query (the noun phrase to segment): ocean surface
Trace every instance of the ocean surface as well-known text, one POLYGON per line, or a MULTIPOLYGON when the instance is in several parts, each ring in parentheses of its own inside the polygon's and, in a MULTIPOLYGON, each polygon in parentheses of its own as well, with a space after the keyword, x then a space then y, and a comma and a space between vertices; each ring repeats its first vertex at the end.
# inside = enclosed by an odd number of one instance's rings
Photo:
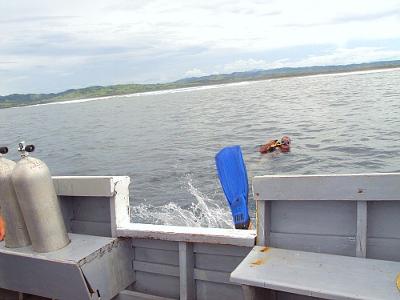
MULTIPOLYGON (((0 145, 10 146, 10 159, 17 159, 17 143, 22 140, 36 145, 34 156, 46 162, 54 175, 130 175, 132 183, 130 189, 133 221, 160 224, 223 227, 232 227, 231 217, 216 174, 214 156, 222 147, 230 145, 241 145, 250 178, 256 175, 277 174, 340 174, 374 172, 400 172, 400 70, 303 77, 241 83, 109 98, 93 101, 84 101, 6 109, 0 110, 0 145), (257 146, 272 138, 279 138, 283 135, 289 135, 292 139, 291 152, 262 155, 257 151, 257 146)), ((254 201, 250 195, 249 206, 254 217, 254 201)))

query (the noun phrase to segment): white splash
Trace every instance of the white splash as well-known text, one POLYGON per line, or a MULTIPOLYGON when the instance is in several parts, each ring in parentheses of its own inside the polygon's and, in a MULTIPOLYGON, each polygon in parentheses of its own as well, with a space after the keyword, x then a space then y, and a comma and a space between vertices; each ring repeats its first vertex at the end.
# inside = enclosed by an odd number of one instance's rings
POLYGON ((172 202, 161 206, 155 206, 147 203, 143 203, 137 206, 131 206, 131 211, 133 222, 141 222, 162 225, 204 227, 233 228, 232 217, 228 206, 220 207, 216 201, 210 198, 194 187, 190 176, 187 176, 187 189, 197 202, 192 202, 188 208, 183 208, 172 202))

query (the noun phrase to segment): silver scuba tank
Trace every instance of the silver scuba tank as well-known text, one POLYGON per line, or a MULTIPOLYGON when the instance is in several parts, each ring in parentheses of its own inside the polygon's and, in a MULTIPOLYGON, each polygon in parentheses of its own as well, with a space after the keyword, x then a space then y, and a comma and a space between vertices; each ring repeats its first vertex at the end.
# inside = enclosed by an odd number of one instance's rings
POLYGON ((21 160, 17 162, 12 175, 12 180, 27 227, 32 243, 33 250, 37 252, 49 252, 60 249, 68 245, 70 241, 66 229, 59 203, 54 187, 50 172, 45 163, 38 159, 29 156, 29 153, 34 151, 34 145, 29 145, 25 146, 23 142, 21 142, 18 149, 21 154, 21 160))
POLYGON ((1 156, 9 152, 7 147, 0 147, 0 206, 2 210, 2 214, 5 221, 6 227, 5 246, 9 248, 17 248, 27 246, 31 244, 26 225, 22 215, 14 189, 11 178, 12 173, 16 163, 1 156))

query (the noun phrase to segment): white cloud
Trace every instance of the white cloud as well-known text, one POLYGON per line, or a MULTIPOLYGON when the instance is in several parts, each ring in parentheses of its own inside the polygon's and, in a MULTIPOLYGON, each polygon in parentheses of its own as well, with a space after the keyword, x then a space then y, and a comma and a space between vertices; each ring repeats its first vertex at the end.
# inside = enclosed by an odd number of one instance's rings
POLYGON ((294 67, 317 66, 354 64, 382 60, 396 60, 400 59, 400 50, 390 50, 374 47, 358 47, 356 48, 338 48, 331 53, 315 55, 311 55, 305 58, 297 60, 291 59, 282 59, 270 62, 262 59, 257 60, 252 58, 244 60, 237 60, 224 65, 215 71, 218 73, 226 73, 255 70, 260 69, 273 69, 287 67, 294 67))
POLYGON ((323 55, 316 55, 310 56, 299 61, 292 63, 293 66, 307 66, 328 65, 351 64, 363 63, 364 62, 382 60, 396 60, 400 59, 400 50, 388 50, 380 48, 372 47, 360 47, 356 48, 350 49, 341 48, 337 49, 332 53, 327 54, 323 55))
MULTIPOLYGON (((104 65, 102 83, 106 81, 105 74, 110 72, 109 81, 117 78, 141 81, 159 74, 157 78, 178 78, 184 76, 199 76, 215 71, 215 59, 225 52, 227 57, 237 53, 240 59, 231 58, 222 61, 218 72, 262 68, 280 67, 294 60, 303 63, 335 61, 339 63, 355 60, 354 51, 344 51, 294 59, 287 54, 288 61, 271 61, 265 58, 255 59, 253 54, 289 48, 324 45, 331 45, 332 49, 347 49, 352 41, 362 41, 367 47, 369 41, 385 40, 400 41, 400 4, 398 0, 338 0, 332 1, 310 0, 271 0, 267 1, 249 0, 228 1, 224 0, 203 1, 189 0, 176 0, 172 1, 158 0, 139 1, 121 0, 58 1, 50 0, 17 0, 8 2, 0 10, 0 82, 5 78, 39 70, 45 72, 50 70, 62 74, 69 73, 71 68, 90 68, 104 65), (211 62, 197 60, 194 65, 191 51, 203 51, 211 62), (161 70, 161 64, 171 62, 171 56, 179 57, 181 66, 173 65, 161 70), (128 71, 123 65, 129 65, 132 71, 128 71), (119 62, 118 69, 112 62, 119 62), (114 74, 123 69, 124 73, 114 74), (132 63, 138 68, 133 70, 132 63), (225 64, 230 59, 233 63, 225 64)), ((380 60, 390 56, 390 49, 369 48, 368 53, 358 52, 366 59, 380 60)), ((99 74, 94 74, 90 81, 73 72, 76 84, 85 84, 95 81, 99 74)), ((2 85, 0 89, 0 94, 10 91, 10 87, 2 85)), ((16 85, 11 89, 21 88, 16 85)))
POLYGON ((185 74, 186 77, 198 77, 206 75, 206 73, 205 73, 199 69, 197 68, 193 68, 193 69, 186 71, 185 74))
POLYGON ((242 71, 246 71, 260 69, 271 69, 284 67, 290 64, 289 60, 287 59, 283 59, 277 60, 273 62, 268 62, 262 59, 258 60, 250 58, 251 59, 241 60, 237 60, 231 63, 227 64, 224 65, 220 71, 222 73, 226 73, 242 71))

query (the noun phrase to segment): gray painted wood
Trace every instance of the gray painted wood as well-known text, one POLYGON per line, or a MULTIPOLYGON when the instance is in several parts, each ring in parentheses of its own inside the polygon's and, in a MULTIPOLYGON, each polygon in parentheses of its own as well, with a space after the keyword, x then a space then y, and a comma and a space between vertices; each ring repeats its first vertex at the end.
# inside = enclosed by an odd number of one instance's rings
POLYGON ((244 257, 250 252, 252 248, 250 247, 244 247, 228 245, 224 245, 206 244, 195 243, 194 246, 194 251, 195 253, 199 253, 217 255, 222 255, 233 256, 244 257))
POLYGON ((118 241, 99 250, 97 253, 92 255, 84 261, 80 260, 80 266, 86 280, 96 294, 100 296, 101 299, 110 299, 117 295, 121 290, 127 288, 130 284, 134 282, 135 274, 132 266, 133 254, 130 241, 126 240, 118 240, 118 241))
POLYGON ((118 236, 145 239, 154 239, 172 241, 179 241, 197 243, 225 244, 229 245, 246 246, 254 246, 256 234, 254 230, 241 230, 217 228, 193 227, 156 225, 150 224, 141 224, 131 223, 126 225, 123 227, 118 227, 117 230, 118 236))
POLYGON ((180 289, 179 284, 179 277, 160 275, 162 274, 146 273, 148 272, 136 271, 136 280, 132 287, 136 291, 144 293, 163 297, 174 298, 179 299, 179 293, 180 289))
POLYGON ((145 248, 158 249, 174 251, 178 251, 178 242, 172 241, 157 240, 149 239, 142 239, 134 238, 136 239, 132 239, 133 245, 133 246, 138 247, 145 248))
POLYGON ((399 299, 399 291, 396 285, 396 281, 400 268, 400 263, 394 262, 361 258, 287 250, 256 246, 231 275, 231 281, 247 285, 260 287, 310 296, 314 296, 329 299, 358 299, 372 300, 381 299, 390 300, 399 299))
POLYGON ((113 186, 114 190, 113 195, 110 199, 110 208, 112 236, 117 238, 117 228, 122 227, 126 224, 130 224, 130 203, 129 192, 130 178, 127 176, 117 176, 113 178, 113 186))
POLYGON ((359 257, 366 257, 366 253, 367 249, 366 247, 367 243, 367 202, 365 201, 358 201, 357 204, 357 225, 356 246, 356 256, 359 257))
POLYGON ((230 272, 209 271, 209 270, 194 269, 194 279, 198 280, 211 282, 218 283, 231 284, 236 285, 238 284, 230 282, 230 272))
POLYGON ((73 219, 76 220, 98 222, 111 223, 110 210, 110 202, 109 198, 103 197, 74 197, 73 206, 73 219))
POLYGON ((363 174, 341 175, 301 175, 257 176, 253 178, 253 187, 254 195, 256 200, 349 200, 353 201, 356 200, 366 201, 399 200, 400 190, 400 173, 382 173, 380 174, 363 174))
POLYGON ((68 234, 72 242, 63 249, 47 253, 35 253, 30 246, 13 249, 5 248, 4 243, 0 243, 0 269, 8 272, 0 272, 0 286, 4 288, 47 297, 61 299, 97 299, 97 289, 102 296, 102 299, 110 299, 121 290, 133 282, 134 276, 131 257, 132 253, 130 241, 87 235, 68 234))
POLYGON ((400 239, 377 238, 368 238, 367 243, 367 250, 368 248, 367 257, 370 258, 395 261, 400 262, 400 239))
POLYGON ((269 201, 257 201, 256 221, 257 233, 256 244, 259 245, 267 245, 270 243, 271 219, 271 202, 269 201))
POLYGON ((64 261, 80 263, 81 261, 85 261, 85 258, 97 253, 99 249, 106 247, 108 245, 112 247, 113 243, 118 243, 118 239, 105 237, 98 237, 89 235, 73 234, 69 233, 69 237, 71 241, 67 246, 59 250, 46 253, 40 253, 34 252, 30 246, 18 248, 7 248, 4 246, 4 242, 0 242, 0 253, 3 253, 13 255, 23 256, 40 260, 60 261, 64 261))
POLYGON ((53 176, 53 181, 57 195, 76 196, 102 196, 109 197, 113 196, 114 191, 113 180, 113 176, 53 176))
POLYGON ((129 290, 124 290, 120 292, 118 296, 113 299, 114 300, 177 300, 177 298, 169 298, 156 296, 138 292, 129 290))
POLYGON ((179 255, 178 251, 173 251, 157 249, 146 248, 136 247, 135 250, 135 260, 139 261, 155 263, 171 265, 178 266, 179 264, 179 255))
MULTIPOLYGON (((382 202, 368 202, 368 237, 379 238, 377 237, 386 238, 400 238, 400 201, 388 201, 382 202)), ((400 194, 399 197, 400 200, 400 194)))
POLYGON ((136 261, 136 259, 133 263, 134 270, 136 271, 140 271, 144 272, 157 274, 171 276, 175 277, 179 277, 179 267, 168 265, 159 264, 146 262, 136 261))
POLYGON ((243 299, 243 294, 240 285, 230 285, 224 284, 197 280, 197 286, 196 290, 197 300, 230 300, 243 299))
POLYGON ((277 298, 276 291, 271 290, 267 289, 254 287, 245 285, 242 285, 242 289, 244 298, 246 300, 257 300, 261 299, 276 300, 277 298))
POLYGON ((61 210, 64 220, 64 222, 66 226, 67 232, 71 232, 71 221, 73 218, 73 202, 71 201, 72 197, 62 196, 58 196, 59 201, 61 210))
POLYGON ((277 290, 276 295, 277 300, 323 300, 323 298, 317 297, 313 297, 302 295, 297 295, 292 293, 280 292, 279 293, 277 290))
POLYGON ((3 251, 4 242, 2 242, 0 254, 0 286, 5 289, 43 296, 44 297, 62 299, 68 300, 73 299, 89 299, 89 294, 83 278, 82 272, 75 263, 66 261, 62 263, 51 260, 46 260, 32 259, 30 256, 16 255, 9 251, 3 251))
POLYGON ((355 237, 328 236, 320 235, 291 234, 284 233, 271 233, 271 241, 270 245, 271 247, 304 251, 308 251, 312 252, 334 254, 350 256, 355 256, 356 252, 356 244, 355 237))
POLYGON ((70 232, 80 234, 87 234, 99 236, 111 236, 111 227, 112 229, 110 214, 110 199, 105 197, 86 197, 88 196, 80 197, 76 196, 72 197, 68 196, 59 196, 60 204, 67 230, 70 232))
POLYGON ((195 293, 194 270, 194 262, 193 243, 179 242, 179 261, 180 283, 180 300, 195 300, 195 293))
POLYGON ((352 201, 342 202, 344 201, 273 201, 271 205, 271 231, 281 233, 317 234, 348 236, 356 236, 357 220, 356 216, 357 210, 356 202, 352 201))
POLYGON ((9 300, 20 300, 19 293, 17 292, 12 291, 0 288, 0 299, 9 300))
POLYGON ((70 224, 69 225, 69 232, 81 234, 85 234, 98 236, 109 237, 111 236, 111 224, 109 223, 100 222, 84 221, 71 220, 70 224))
POLYGON ((218 271, 229 272, 233 271, 236 267, 242 260, 242 257, 233 256, 213 255, 197 253, 195 255, 195 267, 198 269, 218 271))

